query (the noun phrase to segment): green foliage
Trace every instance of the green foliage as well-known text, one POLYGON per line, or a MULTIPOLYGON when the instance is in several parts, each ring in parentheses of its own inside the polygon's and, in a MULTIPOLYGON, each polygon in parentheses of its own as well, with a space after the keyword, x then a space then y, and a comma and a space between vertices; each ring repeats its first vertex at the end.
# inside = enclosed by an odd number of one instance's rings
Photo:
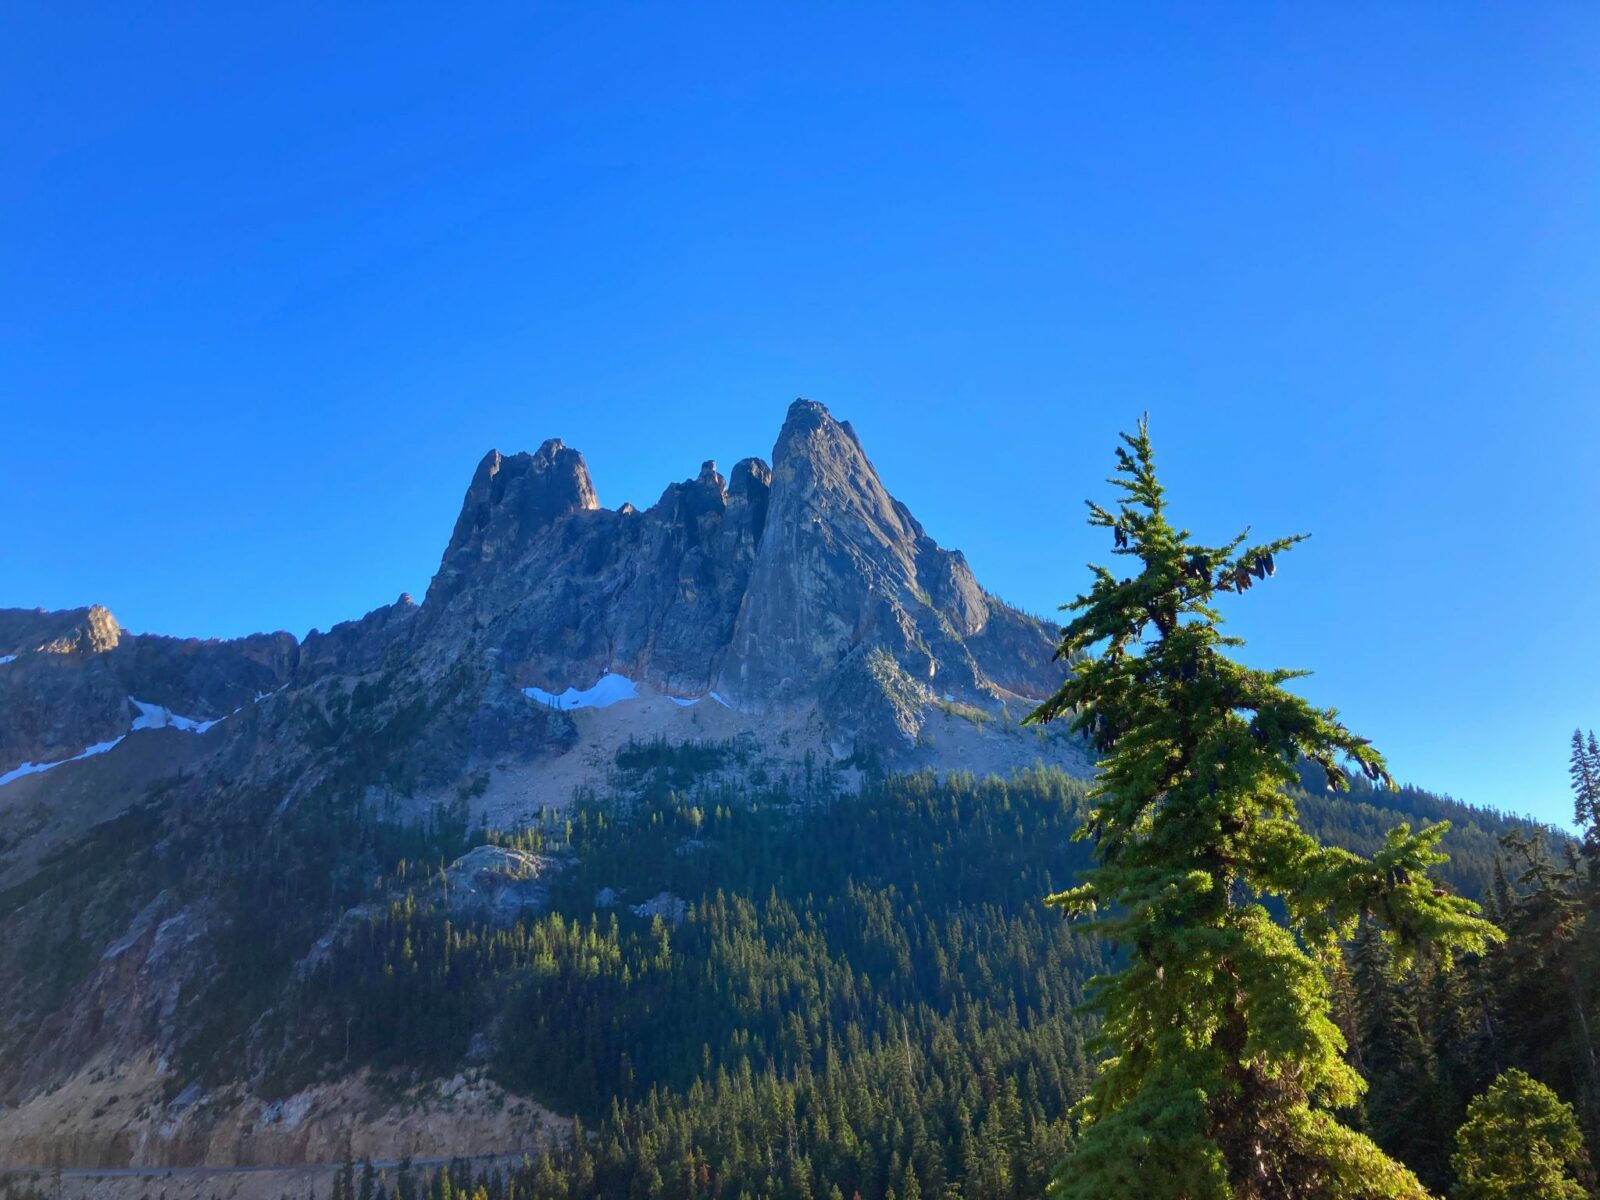
POLYGON ((1587 1168, 1587 1160, 1574 1111, 1547 1087, 1515 1068, 1500 1075, 1485 1093, 1471 1101, 1466 1122, 1459 1129, 1453 1162, 1459 1180, 1455 1194, 1457 1200, 1585 1200, 1588 1194, 1576 1175, 1587 1168))
POLYGON ((1028 720, 1067 718, 1105 754, 1081 836, 1094 842, 1096 864, 1082 883, 1049 899, 1130 953, 1125 969, 1094 981, 1093 1007, 1104 1016, 1104 1044, 1113 1052, 1083 1105, 1080 1144, 1055 1176, 1051 1194, 1066 1200, 1114 1197, 1424 1196, 1414 1176, 1329 1114, 1358 1100, 1362 1080, 1344 1059, 1345 1040, 1330 1016, 1329 969, 1364 917, 1374 920, 1401 966, 1426 947, 1447 962, 1456 951, 1482 952, 1497 934, 1471 904, 1430 880, 1445 826, 1397 826, 1367 858, 1322 844, 1299 825, 1292 794, 1303 759, 1316 764, 1334 789, 1346 783, 1345 763, 1386 785, 1390 778, 1380 755, 1336 719, 1283 688, 1303 672, 1253 670, 1225 656, 1240 640, 1224 635, 1214 602, 1223 592, 1243 592, 1275 572, 1275 560, 1302 538, 1203 546, 1169 523, 1145 424, 1118 451, 1117 512, 1090 503, 1090 523, 1111 530, 1117 555, 1134 561, 1126 578, 1096 566, 1091 591, 1074 601, 1058 654, 1075 664, 1070 678, 1028 720))
POLYGON ((742 764, 749 760, 750 748, 734 741, 713 742, 707 741, 669 742, 661 735, 644 742, 631 738, 615 754, 615 763, 621 771, 636 774, 648 772, 657 775, 660 783, 679 788, 689 787, 699 778, 732 763, 742 764))
MULTIPOLYGON (((1580 1126, 1592 1139, 1597 1131, 1597 1065, 1591 1030, 1600 1002, 1600 890, 1593 870, 1579 858, 1572 840, 1548 832, 1511 830, 1502 835, 1488 898, 1490 911, 1506 938, 1480 955, 1467 955, 1454 973, 1423 957, 1407 969, 1398 968, 1371 937, 1358 938, 1351 952, 1345 1023, 1352 1031, 1352 1062, 1371 1081, 1363 1112, 1364 1127, 1384 1150, 1405 1160, 1431 1188, 1454 1191, 1456 1180, 1450 1154, 1456 1131, 1467 1119, 1467 1102, 1507 1071, 1518 1072, 1573 1100, 1580 1126)), ((1583 803, 1586 775, 1575 768, 1572 781, 1580 812, 1592 812, 1583 803)), ((1574 738, 1574 766, 1581 769, 1587 743, 1574 738)), ((1593 844, 1593 815, 1584 828, 1584 846, 1593 844)))
POLYGON ((1597 1073, 1589 1020, 1596 1002, 1596 954, 1600 941, 1593 917, 1595 899, 1592 877, 1582 870, 1568 844, 1558 857, 1552 857, 1542 835, 1508 835, 1504 840, 1516 886, 1505 897, 1500 918, 1508 934, 1506 945, 1493 961, 1500 997, 1500 1018, 1506 1036, 1520 1052, 1515 1062, 1543 1080, 1561 1082, 1580 1098, 1592 1126, 1597 1108, 1597 1073))

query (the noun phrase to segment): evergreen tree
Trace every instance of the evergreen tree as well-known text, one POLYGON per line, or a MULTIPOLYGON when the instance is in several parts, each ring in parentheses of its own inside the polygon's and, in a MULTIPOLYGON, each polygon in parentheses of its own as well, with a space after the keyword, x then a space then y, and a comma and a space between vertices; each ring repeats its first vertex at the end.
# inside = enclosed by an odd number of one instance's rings
POLYGON ((1581 731, 1575 729, 1572 736, 1569 772, 1574 798, 1574 822, 1583 832, 1583 850, 1592 871, 1600 868, 1600 743, 1591 729, 1586 742, 1581 731))
POLYGON ((1467 1119, 1458 1132, 1453 1162, 1458 1178, 1456 1200, 1585 1200, 1589 1192, 1577 1181, 1589 1168, 1578 1126, 1571 1106, 1560 1101, 1554 1092, 1520 1070, 1512 1069, 1499 1076, 1486 1092, 1470 1102, 1467 1119))
POLYGON ((1302 672, 1252 670, 1225 656, 1239 641, 1223 634, 1214 601, 1221 592, 1243 592, 1275 572, 1275 559, 1302 538, 1208 546, 1169 523, 1145 422, 1117 450, 1117 512, 1090 503, 1090 524, 1110 530, 1117 554, 1133 561, 1129 577, 1098 566, 1090 592, 1074 601, 1058 654, 1075 666, 1060 690, 1028 717, 1031 723, 1068 717, 1105 755, 1081 836, 1093 840, 1097 862, 1084 883, 1049 899, 1130 951, 1127 968, 1095 983, 1105 1042, 1114 1052, 1082 1106, 1082 1136, 1051 1185, 1059 1200, 1425 1196, 1412 1174, 1330 1114, 1359 1096, 1361 1079, 1342 1057, 1344 1042, 1331 1017, 1327 968, 1364 913, 1379 921, 1401 966, 1421 947, 1481 951, 1495 933, 1469 901, 1442 892, 1427 877, 1444 827, 1394 828, 1371 859, 1324 846, 1299 827, 1291 794, 1302 756, 1320 766, 1333 788, 1345 784, 1344 762, 1353 761, 1369 779, 1390 782, 1382 757, 1336 719, 1282 687, 1302 672), (1264 900, 1281 903, 1288 927, 1275 921, 1264 900))
POLYGON ((1520 893, 1512 897, 1505 920, 1507 943, 1499 958, 1501 1016, 1518 1051, 1517 1060, 1541 1078, 1559 1079, 1565 1066, 1593 1127, 1600 1112, 1600 1059, 1589 1024, 1592 929, 1588 916, 1589 903, 1575 862, 1552 859, 1541 832, 1505 835, 1501 842, 1508 852, 1521 860, 1520 893))
POLYGON ((1437 1171, 1424 1171, 1424 1166, 1439 1168, 1448 1157, 1448 1138, 1452 1127, 1436 1130, 1432 1119, 1439 1100, 1434 1092, 1435 1062, 1423 1032, 1418 982, 1413 973, 1396 970, 1390 953, 1377 929, 1369 923, 1361 928, 1352 947, 1351 964, 1358 1011, 1357 1034, 1354 1049, 1364 1078, 1368 1081, 1363 1128, 1380 1147, 1426 1177, 1437 1171))

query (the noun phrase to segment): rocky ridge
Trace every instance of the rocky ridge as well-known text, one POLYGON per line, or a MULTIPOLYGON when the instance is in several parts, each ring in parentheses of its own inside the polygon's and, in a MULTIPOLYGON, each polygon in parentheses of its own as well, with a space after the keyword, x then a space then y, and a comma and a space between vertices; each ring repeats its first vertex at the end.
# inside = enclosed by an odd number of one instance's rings
POLYGON ((940 548, 881 481, 853 429, 812 400, 792 404, 768 462, 747 457, 725 478, 709 460, 694 477, 669 485, 649 509, 601 507, 582 455, 553 438, 531 453, 486 455, 475 472, 435 577, 420 607, 409 597, 299 641, 283 631, 221 642, 129 634, 101 607, 55 612, 0 609, 0 776, 22 764, 54 764, 137 730, 142 701, 186 719, 189 730, 229 721, 222 733, 281 763, 294 758, 313 703, 323 720, 359 682, 381 683, 387 706, 426 709, 402 774, 424 790, 438 789, 489 763, 546 761, 579 745, 582 715, 538 710, 527 698, 587 689, 615 675, 685 706, 706 700, 745 715, 749 727, 777 719, 837 760, 862 755, 905 766, 942 764, 924 731, 957 713, 977 720, 1020 715, 1059 684, 1054 627, 1000 602, 980 586, 960 552, 940 548), (279 690, 302 701, 236 720, 279 690))
POLYGON ((942 704, 1024 708, 1051 692, 1061 679, 1052 626, 1017 611, 983 591, 960 553, 940 548, 883 485, 853 430, 815 402, 800 399, 791 406, 768 463, 742 459, 726 480, 709 461, 694 478, 670 485, 648 510, 600 508, 582 456, 552 440, 531 455, 488 455, 480 465, 416 627, 419 640, 448 647, 484 643, 513 685, 557 692, 614 672, 687 700, 712 695, 751 715, 812 706, 822 712, 834 753, 847 754, 864 745, 898 758, 913 746, 929 711, 942 704))

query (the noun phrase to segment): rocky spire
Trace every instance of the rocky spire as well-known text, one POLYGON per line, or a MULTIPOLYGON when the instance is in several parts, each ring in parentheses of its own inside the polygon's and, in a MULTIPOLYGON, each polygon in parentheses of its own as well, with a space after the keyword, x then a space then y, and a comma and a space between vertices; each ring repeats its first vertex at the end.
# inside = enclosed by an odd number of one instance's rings
POLYGON ((532 455, 526 452, 507 457, 492 449, 480 463, 469 486, 448 547, 427 595, 429 600, 452 594, 459 586, 464 575, 485 563, 508 563, 557 518, 573 512, 598 509, 599 505, 584 459, 578 451, 565 447, 560 439, 548 439, 532 455))
POLYGON ((670 484, 646 511, 600 510, 581 457, 554 440, 530 455, 489 455, 479 467, 417 626, 416 641, 448 651, 478 639, 515 684, 560 692, 614 671, 691 698, 713 690, 753 712, 815 703, 837 728, 861 714, 876 714, 889 724, 841 730, 843 740, 912 739, 923 711, 949 694, 971 703, 1048 693, 1058 676, 1049 629, 993 601, 980 589, 961 555, 940 549, 880 479, 854 430, 815 401, 799 399, 790 406, 768 464, 752 457, 739 461, 725 478, 710 459, 693 476, 670 484))
MULTIPOLYGON (((941 619, 918 575, 940 553, 906 509, 887 492, 851 427, 834 419, 823 404, 799 398, 790 407, 774 448, 771 485, 764 530, 719 685, 753 706, 777 704, 818 692, 833 673, 882 649, 923 687, 940 669, 929 633, 937 634, 941 619)), ((971 600, 982 604, 982 594, 973 584, 971 600)), ((963 672, 970 687, 974 671, 963 672)))

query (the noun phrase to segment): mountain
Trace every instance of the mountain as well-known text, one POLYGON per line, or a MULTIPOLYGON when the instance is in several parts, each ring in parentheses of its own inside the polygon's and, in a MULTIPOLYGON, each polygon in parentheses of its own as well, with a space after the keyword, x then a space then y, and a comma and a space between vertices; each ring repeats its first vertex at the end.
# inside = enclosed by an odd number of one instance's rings
MULTIPOLYGON (((813 401, 792 404, 767 461, 743 459, 725 479, 710 461, 647 509, 601 507, 582 455, 553 439, 532 453, 489 453, 477 467, 423 605, 408 598, 301 640, 282 632, 220 642, 129 634, 106 609, 0 612, 0 897, 8 907, 0 968, 18 983, 0 1029, 0 1099, 23 1106, 95 1071, 153 1056, 165 1077, 186 1036, 175 1018, 234 919, 211 896, 183 902, 195 878, 209 875, 223 891, 240 886, 241 856, 322 806, 354 804, 401 828, 449 811, 471 826, 514 830, 605 786, 635 746, 738 746, 719 778, 805 779, 809 794, 857 790, 866 774, 885 766, 1007 770, 1043 760, 1082 774, 1088 762, 1071 736, 1019 731, 1018 719, 1061 680, 1052 627, 986 594, 959 553, 941 548, 883 485, 853 430, 813 401), (71 959, 40 973, 39 946, 72 941, 71 959), (83 898, 69 928, 51 899, 68 887, 83 898)), ((328 930, 324 914, 295 912, 271 938, 295 962, 328 930)), ((39 1149, 37 1130, 16 1134, 13 1144, 39 1149)))
MULTIPOLYGON (((669 485, 649 510, 601 508, 582 455, 552 439, 533 453, 485 455, 472 479, 437 572, 420 607, 407 598, 299 642, 281 631, 223 643, 130 635, 102 607, 63 613, 0 611, 0 702, 10 717, 0 729, 0 770, 33 775, 23 787, 47 793, 87 750, 131 756, 116 740, 162 722, 148 707, 174 715, 180 731, 224 723, 207 741, 288 768, 314 725, 360 683, 385 692, 380 717, 408 710, 419 725, 388 767, 419 813, 476 773, 486 772, 497 819, 567 803, 626 738, 759 735, 780 761, 876 762, 1005 770, 1040 757, 1040 739, 1016 735, 1015 721, 1060 682, 1053 627, 985 593, 960 553, 942 549, 886 490, 852 429, 812 401, 792 404, 768 463, 745 458, 726 479, 707 461, 694 478, 669 485), (630 701, 614 713, 604 699, 630 701)), ((1088 766, 1075 742, 1054 735, 1044 740, 1044 758, 1081 773, 1088 766)))
MULTIPOLYGON (((1019 719, 1062 680, 1053 625, 1001 603, 887 491, 849 424, 802 399, 791 405, 770 455, 670 484, 651 508, 602 508, 581 454, 558 441, 480 461, 422 605, 408 597, 326 631, 205 642, 128 633, 104 608, 0 615, 0 1164, 264 1163, 530 1150, 580 1116, 615 1133, 632 1121, 680 1121, 691 1141, 723 1101, 744 1104, 741 1079, 850 1092, 883 1070, 897 1120, 944 1121, 953 1147, 984 1125, 997 1093, 971 1089, 1005 1064, 1025 1075, 1030 1134, 1006 1133, 1015 1154, 1045 1154, 1092 1065, 1076 1001, 1104 958, 1034 902, 1087 861, 1072 839, 1092 763, 1065 729, 1022 729, 1019 719)), ((1370 793, 1307 806, 1327 836, 1356 841, 1413 812, 1455 817, 1453 885, 1481 889, 1500 820, 1445 801, 1370 793)), ((616 1170, 654 1169, 631 1141, 616 1170)))
POLYGON ((555 693, 616 673, 686 705, 704 699, 755 717, 815 710, 831 754, 842 758, 861 748, 901 758, 942 704, 1025 710, 1059 684, 1053 628, 1002 603, 981 589, 960 553, 941 549, 881 483, 853 430, 813 401, 792 404, 768 463, 752 458, 738 462, 727 480, 707 461, 695 478, 670 485, 649 510, 601 508, 581 455, 556 441, 509 458, 492 451, 480 464, 419 618, 416 639, 446 659, 457 646, 484 645, 513 686, 555 693))
POLYGON ((57 612, 0 610, 0 708, 0 776, 24 764, 48 764, 127 734, 136 720, 156 721, 155 709, 174 706, 202 721, 218 719, 286 683, 295 664, 297 647, 290 634, 260 635, 228 642, 128 634, 104 607, 95 607, 57 612))

